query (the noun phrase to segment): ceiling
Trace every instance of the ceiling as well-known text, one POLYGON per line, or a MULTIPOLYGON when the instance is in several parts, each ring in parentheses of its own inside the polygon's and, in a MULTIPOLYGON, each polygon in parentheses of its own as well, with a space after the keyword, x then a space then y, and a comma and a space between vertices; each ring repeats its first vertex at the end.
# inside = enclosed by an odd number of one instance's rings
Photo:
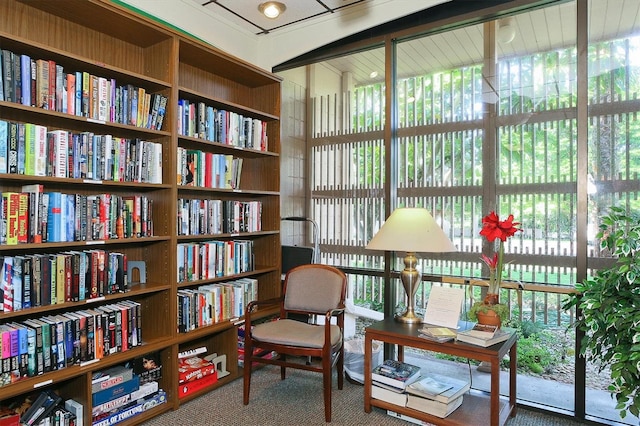
MULTIPOLYGON (((287 5, 286 11, 275 20, 264 17, 258 9, 259 4, 267 0, 192 0, 206 10, 258 35, 269 34, 296 24, 297 27, 309 25, 319 19, 339 19, 344 11, 365 13, 376 0, 279 0, 287 5)), ((460 66, 479 63, 483 59, 484 39, 483 24, 479 23, 399 43, 397 77, 415 76, 429 72, 454 69, 460 66)), ((577 29, 576 22, 576 3, 569 1, 519 14, 511 17, 511 25, 515 32, 511 41, 497 43, 498 58, 518 56, 575 45, 577 29)), ((589 0, 589 36, 592 41, 616 38, 640 32, 640 0, 589 0)), ((329 59, 323 62, 342 73, 349 72, 355 85, 384 80, 384 47, 329 59)), ((431 13, 432 9, 426 9, 407 18, 419 21, 431 13)), ((452 7, 457 3, 464 3, 469 0, 448 0, 442 7, 452 7)), ((504 26, 504 21, 498 21, 497 27, 504 26)))
MULTIPOLYGON (((446 71, 470 64, 479 64, 483 59, 484 37, 483 24, 480 23, 399 43, 397 47, 397 78, 420 75, 430 72, 446 71)), ((553 6, 534 10, 516 15, 508 18, 514 31, 512 41, 502 42, 499 32, 497 36, 497 51, 498 59, 519 56, 541 52, 551 52, 564 47, 575 46, 577 35, 577 27, 576 6, 574 2, 566 2, 553 6)), ((591 42, 620 38, 633 34, 640 35, 640 1, 636 0, 591 0, 589 16, 589 38, 591 42)), ((324 62, 340 71, 351 73, 354 85, 384 80, 384 48, 380 48, 345 56, 330 59, 324 62), (371 72, 377 72, 377 77, 371 77, 371 72)), ((497 22, 497 32, 501 31, 500 26, 505 24, 504 19, 497 22)))
POLYGON ((192 0, 203 7, 209 12, 222 16, 226 19, 256 34, 267 34, 276 30, 284 28, 293 24, 303 23, 308 20, 329 15, 338 16, 342 10, 360 3, 359 7, 366 7, 365 3, 372 0, 278 0, 286 5, 286 10, 276 19, 266 18, 259 10, 259 5, 268 0, 192 0))

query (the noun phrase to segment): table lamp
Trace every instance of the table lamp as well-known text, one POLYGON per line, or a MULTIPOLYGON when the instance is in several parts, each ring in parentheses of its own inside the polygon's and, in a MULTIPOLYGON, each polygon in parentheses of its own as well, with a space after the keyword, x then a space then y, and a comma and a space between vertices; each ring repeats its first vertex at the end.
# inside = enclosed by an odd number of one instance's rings
POLYGON ((421 318, 416 315, 414 310, 415 296, 421 277, 415 267, 417 263, 416 252, 445 252, 456 251, 455 247, 428 211, 423 208, 397 208, 388 218, 366 247, 367 249, 406 252, 404 259, 405 268, 401 273, 401 280, 408 299, 406 312, 396 317, 397 321, 405 323, 421 323, 421 318))

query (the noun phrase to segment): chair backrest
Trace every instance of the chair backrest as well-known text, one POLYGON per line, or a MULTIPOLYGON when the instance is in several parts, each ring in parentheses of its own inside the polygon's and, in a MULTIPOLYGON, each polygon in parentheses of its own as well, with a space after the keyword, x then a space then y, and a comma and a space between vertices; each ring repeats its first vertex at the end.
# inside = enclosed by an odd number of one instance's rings
POLYGON ((297 266, 314 263, 314 250, 312 247, 298 246, 282 246, 282 267, 281 269, 283 274, 285 274, 292 269, 297 266))
POLYGON ((291 269, 286 276, 284 287, 284 310, 304 311, 318 313, 324 313, 331 309, 342 307, 344 303, 346 291, 346 277, 343 272, 332 266, 319 264, 308 264, 291 269))

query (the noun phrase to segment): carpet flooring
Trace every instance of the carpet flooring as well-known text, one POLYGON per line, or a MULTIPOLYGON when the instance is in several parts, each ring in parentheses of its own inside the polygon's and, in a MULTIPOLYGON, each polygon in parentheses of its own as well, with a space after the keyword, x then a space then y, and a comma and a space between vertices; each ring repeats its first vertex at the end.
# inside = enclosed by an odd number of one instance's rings
MULTIPOLYGON (((287 380, 280 381, 279 368, 272 366, 266 366, 253 374, 249 406, 242 405, 242 380, 240 379, 184 404, 178 410, 165 413, 143 424, 147 426, 172 426, 176 425, 205 426, 217 425, 221 426, 310 425, 324 425, 324 414, 321 375, 301 370, 287 370, 287 380)), ((397 426, 410 425, 406 421, 393 418, 375 406, 371 413, 365 413, 363 407, 363 386, 345 381, 343 390, 338 390, 335 377, 333 383, 332 425, 366 425, 397 426)), ((516 417, 508 420, 506 426, 576 426, 582 424, 575 421, 519 408, 516 417)))

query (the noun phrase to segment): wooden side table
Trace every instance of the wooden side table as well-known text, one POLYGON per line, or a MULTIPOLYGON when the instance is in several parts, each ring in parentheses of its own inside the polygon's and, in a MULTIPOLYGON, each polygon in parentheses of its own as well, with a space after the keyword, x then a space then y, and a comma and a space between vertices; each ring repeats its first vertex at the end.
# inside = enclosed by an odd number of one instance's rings
POLYGON ((370 413, 373 406, 393 411, 439 425, 460 425, 481 424, 495 426, 503 426, 507 419, 516 415, 516 377, 517 337, 515 333, 505 342, 486 348, 460 342, 437 343, 418 336, 421 324, 409 324, 401 323, 390 318, 373 324, 365 329, 364 380, 364 411, 370 413), (491 364, 491 393, 475 392, 465 394, 462 405, 446 418, 440 418, 407 407, 403 407, 380 400, 371 398, 372 340, 398 345, 398 360, 404 361, 404 347, 407 346, 487 362, 491 364), (510 356, 509 369, 509 396, 508 401, 500 398, 500 363, 508 351, 510 356))

